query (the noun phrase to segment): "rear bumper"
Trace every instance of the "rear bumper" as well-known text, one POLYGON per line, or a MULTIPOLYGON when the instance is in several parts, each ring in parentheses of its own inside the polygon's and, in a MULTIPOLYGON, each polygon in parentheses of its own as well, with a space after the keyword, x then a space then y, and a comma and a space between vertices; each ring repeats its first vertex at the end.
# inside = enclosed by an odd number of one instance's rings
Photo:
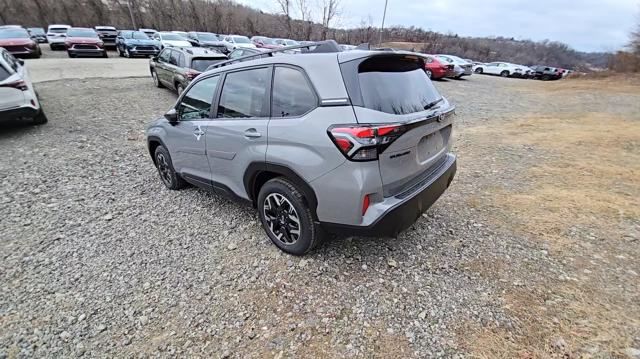
POLYGON ((431 176, 426 180, 424 185, 397 204, 389 209, 370 225, 366 226, 349 225, 332 223, 321 223, 327 231, 343 235, 354 235, 368 237, 394 237, 411 226, 426 210, 430 208, 445 191, 453 180, 457 168, 455 155, 448 154, 447 161, 431 176))
POLYGON ((12 120, 22 118, 30 118, 36 116, 39 111, 39 109, 33 107, 27 106, 22 106, 24 107, 19 107, 6 110, 0 110, 0 122, 7 120, 12 120))

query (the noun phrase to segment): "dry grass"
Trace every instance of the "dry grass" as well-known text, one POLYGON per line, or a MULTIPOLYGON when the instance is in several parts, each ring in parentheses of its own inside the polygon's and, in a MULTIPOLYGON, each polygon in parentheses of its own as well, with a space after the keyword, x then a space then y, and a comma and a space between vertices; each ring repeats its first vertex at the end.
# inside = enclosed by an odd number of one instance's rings
MULTIPOLYGON (((549 244, 553 257, 572 259, 567 268, 572 277, 563 281, 542 273, 520 288, 508 288, 505 297, 505 310, 517 320, 519 330, 511 331, 501 328, 464 328, 476 332, 465 340, 466 345, 478 358, 510 357, 531 358, 560 356, 567 357, 589 356, 583 351, 577 354, 576 349, 596 348, 613 356, 622 356, 621 349, 632 345, 633 331, 640 327, 640 308, 634 300, 640 299, 637 291, 630 296, 606 275, 581 276, 583 270, 599 271, 588 259, 594 253, 592 244, 584 243, 584 238, 569 234, 572 228, 583 228, 605 240, 597 242, 597 253, 609 253, 609 266, 623 266, 615 260, 631 223, 640 221, 640 120, 599 113, 575 114, 558 117, 532 117, 509 123, 498 123, 466 130, 465 135, 471 146, 490 147, 499 138, 497 145, 517 149, 534 149, 536 165, 523 171, 519 189, 493 188, 486 204, 495 210, 494 223, 506 230, 515 229, 527 238, 549 244), (561 349, 551 343, 561 336, 567 345, 561 349)), ((475 263, 470 269, 478 272, 498 270, 497 277, 513 275, 490 263, 475 263)), ((593 86, 586 80, 578 84, 570 83, 564 89, 593 86)), ((611 274, 614 268, 603 268, 611 274)))
POLYGON ((521 82, 517 84, 525 91, 533 89, 537 90, 541 89, 547 92, 558 92, 562 93, 573 92, 589 92, 600 93, 604 92, 611 93, 632 94, 636 95, 640 94, 640 74, 624 74, 607 71, 605 72, 594 73, 582 76, 572 76, 563 80, 546 82, 534 82, 533 85, 529 82, 521 82))

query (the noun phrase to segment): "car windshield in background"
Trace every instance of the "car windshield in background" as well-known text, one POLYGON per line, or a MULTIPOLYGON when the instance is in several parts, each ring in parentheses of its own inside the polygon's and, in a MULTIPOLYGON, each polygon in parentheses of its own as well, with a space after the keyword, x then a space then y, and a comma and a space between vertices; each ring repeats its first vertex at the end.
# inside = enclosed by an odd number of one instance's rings
POLYGON ((5 30, 0 30, 0 39, 19 38, 30 38, 29 34, 26 30, 22 29, 3 29, 5 30))
POLYGON ((366 108, 391 114, 409 114, 423 111, 431 104, 440 99, 440 95, 423 70, 422 62, 409 58, 399 58, 395 56, 389 57, 376 57, 363 61, 359 67, 359 79, 362 97, 366 108))
POLYGON ((44 35, 45 33, 44 29, 40 28, 30 28, 28 29, 32 34, 37 35, 44 35))
POLYGON ((297 45, 298 45, 298 42, 293 40, 289 40, 285 41, 286 45, 292 46, 297 45))
POLYGON ((70 37, 98 37, 97 33, 96 32, 92 30, 76 29, 70 29, 67 34, 70 37))
POLYGON ((177 41, 185 41, 184 37, 181 36, 177 34, 167 33, 160 33, 162 40, 177 41))
POLYGON ((198 39, 202 41, 219 41, 218 37, 214 34, 210 33, 206 33, 199 32, 197 35, 198 39))
POLYGON ((239 36, 236 36, 232 37, 236 44, 237 43, 251 43, 251 42, 248 38, 239 36))
POLYGON ((50 31, 48 32, 52 33, 56 33, 63 34, 68 32, 68 29, 66 28, 52 28, 48 30, 50 31))
POLYGON ((260 41, 264 44, 273 45, 277 45, 277 44, 273 39, 267 38, 263 38, 265 39, 260 39, 260 41))
POLYGON ((149 39, 149 37, 146 33, 137 31, 139 32, 133 32, 131 38, 136 39, 149 39))
POLYGON ((226 58, 194 58, 192 61, 191 68, 197 71, 202 72, 206 71, 208 67, 222 61, 226 61, 226 58))

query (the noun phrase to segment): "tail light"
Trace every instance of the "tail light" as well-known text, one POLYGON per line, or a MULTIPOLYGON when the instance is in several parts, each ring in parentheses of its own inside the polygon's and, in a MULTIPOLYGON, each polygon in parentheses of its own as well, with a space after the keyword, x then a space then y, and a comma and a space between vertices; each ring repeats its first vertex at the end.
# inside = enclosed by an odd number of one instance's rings
POLYGON ((185 76, 190 80, 192 80, 200 74, 200 72, 190 69, 185 73, 185 76))
POLYGON ((365 196, 363 200, 362 213, 363 217, 369 207, 370 205, 370 199, 368 194, 366 195, 365 196))
POLYGON ((330 127, 327 132, 329 136, 342 154, 350 160, 355 161, 373 161, 378 159, 378 155, 384 151, 388 146, 406 131, 406 127, 400 124, 382 125, 338 125, 330 127))
POLYGON ((4 84, 0 84, 0 87, 4 87, 13 88, 23 91, 27 91, 28 90, 28 86, 26 82, 23 80, 18 80, 16 81, 4 84))

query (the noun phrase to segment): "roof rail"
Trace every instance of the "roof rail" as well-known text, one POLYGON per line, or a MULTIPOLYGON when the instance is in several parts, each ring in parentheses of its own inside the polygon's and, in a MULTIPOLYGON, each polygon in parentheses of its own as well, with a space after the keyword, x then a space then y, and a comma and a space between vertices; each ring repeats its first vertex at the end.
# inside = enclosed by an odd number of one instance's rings
POLYGON ((242 62, 253 58, 272 57, 274 54, 288 51, 300 49, 302 53, 327 53, 340 52, 342 51, 335 40, 325 40, 303 45, 296 45, 283 47, 237 58, 217 63, 210 66, 206 69, 206 71, 232 64, 238 62, 242 62))

